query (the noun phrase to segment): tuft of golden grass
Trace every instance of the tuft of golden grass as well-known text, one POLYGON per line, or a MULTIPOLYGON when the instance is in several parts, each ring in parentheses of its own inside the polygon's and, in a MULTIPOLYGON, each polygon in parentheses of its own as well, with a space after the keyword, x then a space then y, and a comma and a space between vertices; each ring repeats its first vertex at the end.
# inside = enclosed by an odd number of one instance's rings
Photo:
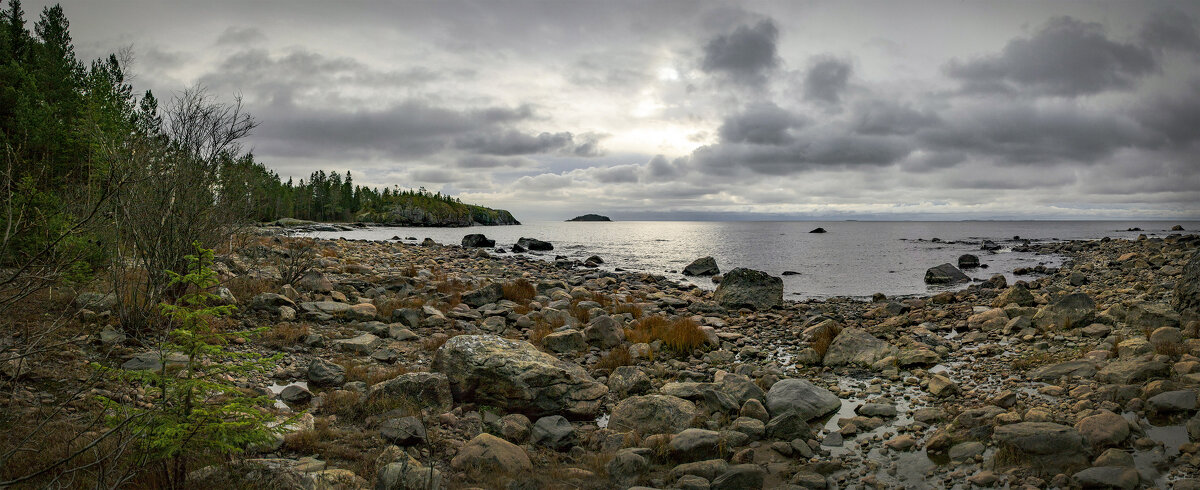
POLYGON ((606 369, 610 371, 615 370, 617 367, 631 365, 633 364, 632 359, 627 346, 623 345, 618 345, 605 354, 601 358, 597 363, 596 367, 600 369, 606 369))
POLYGON ((628 301, 615 303, 611 310, 615 314, 630 313, 634 319, 639 319, 644 315, 643 311, 636 303, 631 300, 628 301))
POLYGON ((698 323, 688 317, 678 317, 673 320, 669 320, 659 315, 653 315, 642 319, 634 324, 634 327, 625 329, 626 339, 632 343, 650 343, 656 340, 661 340, 665 349, 682 354, 687 354, 704 345, 707 339, 698 323))
POLYGON ((1154 344, 1155 352, 1161 354, 1169 356, 1173 358, 1179 357, 1188 352, 1188 350, 1184 344, 1177 342, 1162 342, 1154 344))
POLYGON ((400 273, 406 277, 415 278, 418 274, 418 270, 414 264, 410 264, 402 269, 400 273))
POLYGON ((389 366, 377 366, 366 364, 362 364, 348 360, 339 360, 337 363, 345 369, 345 376, 347 382, 360 381, 364 382, 368 385, 372 385, 382 381, 388 380, 409 372, 408 368, 404 365, 396 364, 389 366))
POLYGON ((307 325, 288 322, 276 324, 268 329, 263 335, 263 340, 268 346, 277 347, 284 347, 294 345, 309 333, 309 329, 307 325))
POLYGON ((376 308, 378 316, 385 319, 390 319, 394 310, 406 307, 406 299, 403 299, 395 297, 377 297, 372 302, 376 308))
POLYGON ((502 285, 503 297, 520 305, 527 305, 536 295, 536 287, 524 278, 519 278, 514 281, 508 282, 502 285))
POLYGON ((577 299, 572 301, 568 311, 570 315, 578 319, 581 323, 586 324, 591 320, 590 309, 579 305, 581 300, 577 299))
POLYGON ((224 286, 229 289, 232 294, 238 301, 245 302, 258 295, 263 293, 276 291, 277 285, 276 281, 269 279, 244 276, 238 276, 225 281, 224 286))
POLYGON ((554 328, 549 323, 544 320, 538 320, 530 331, 530 343, 540 348, 545 337, 554 331, 554 328))
POLYGON ((451 338, 463 334, 459 333, 453 333, 445 336, 441 335, 434 335, 427 338, 422 342, 422 344, 426 351, 432 352, 437 350, 451 338))

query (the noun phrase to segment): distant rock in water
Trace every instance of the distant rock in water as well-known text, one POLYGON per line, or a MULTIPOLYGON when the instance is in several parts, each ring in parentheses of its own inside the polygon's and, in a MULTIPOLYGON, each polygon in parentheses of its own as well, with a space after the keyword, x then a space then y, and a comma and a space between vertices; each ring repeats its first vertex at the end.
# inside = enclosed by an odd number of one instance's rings
POLYGON ((533 238, 522 237, 517 241, 517 245, 531 251, 550 251, 554 249, 553 245, 551 243, 533 238))
POLYGON ((604 222, 612 221, 609 217, 595 214, 586 214, 565 221, 606 221, 604 222))
POLYGON ((970 278, 953 265, 948 263, 945 263, 938 266, 928 269, 923 280, 927 284, 952 284, 970 281, 970 278))
POLYGON ((958 259, 958 267, 961 269, 980 267, 980 264, 978 256, 971 254, 962 254, 958 259))
POLYGON ((710 256, 706 256, 695 260, 683 269, 683 274, 691 276, 709 276, 719 274, 720 271, 714 258, 710 256))
POLYGON ((473 248, 474 247, 495 247, 495 241, 487 238, 484 234, 469 234, 464 236, 461 243, 463 247, 473 248))
POLYGON ((782 272, 782 275, 785 276, 800 275, 800 273, 796 271, 786 270, 782 272))
POLYGON ((714 298, 723 308, 734 309, 745 307, 757 310, 766 310, 782 304, 783 282, 781 278, 772 276, 764 272, 745 268, 737 268, 724 275, 714 294, 714 298))
POLYGON ((825 233, 827 232, 824 228, 820 227, 818 227, 808 232, 811 233, 825 233))
POLYGON ((987 251, 994 251, 998 250, 1002 247, 990 240, 984 240, 981 244, 980 249, 987 251))
POLYGON ((1180 225, 1174 225, 1171 229, 1170 231, 1184 231, 1184 228, 1180 225))

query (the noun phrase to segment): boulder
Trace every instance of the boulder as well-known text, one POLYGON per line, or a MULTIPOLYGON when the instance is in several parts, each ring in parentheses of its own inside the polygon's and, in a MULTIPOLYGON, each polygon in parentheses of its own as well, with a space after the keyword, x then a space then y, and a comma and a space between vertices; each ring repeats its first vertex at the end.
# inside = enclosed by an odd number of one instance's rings
POLYGON ((409 446, 419 444, 426 442, 427 435, 425 427, 419 418, 412 416, 393 418, 384 421, 380 426, 380 434, 383 439, 388 442, 400 446, 409 446))
POLYGON ((510 411, 533 416, 560 414, 572 417, 593 417, 599 409, 608 390, 606 386, 596 382, 582 367, 539 351, 530 343, 489 335, 460 335, 449 339, 436 353, 433 368, 447 376, 455 399, 496 406, 510 411))
POLYGON ((611 392, 615 393, 619 396, 635 395, 647 392, 652 388, 651 378, 640 369, 635 366, 619 366, 612 371, 608 378, 608 386, 611 392))
POLYGON ((961 391, 957 384, 949 378, 940 374, 934 374, 929 379, 927 388, 930 393, 936 396, 950 396, 958 393, 961 391))
POLYGON ((1036 303, 1036 299, 1023 284, 1016 284, 1005 289, 992 303, 992 307, 1003 307, 1009 304, 1016 304, 1022 307, 1033 307, 1036 303))
POLYGON ((722 440, 720 433, 710 430, 691 428, 680 432, 673 437, 668 445, 671 455, 679 461, 690 462, 706 460, 721 456, 722 440))
POLYGON ((613 409, 609 422, 610 429, 622 432, 634 431, 643 435, 666 433, 674 434, 690 426, 696 412, 696 406, 691 402, 671 395, 646 395, 629 397, 623 400, 613 409))
POLYGON ((116 306, 117 302, 117 296, 113 293, 103 293, 85 292, 77 295, 74 301, 75 306, 99 312, 110 310, 116 306))
POLYGON ((1115 446, 1119 445, 1127 439, 1130 433, 1129 424, 1124 418, 1113 412, 1106 410, 1101 410, 1096 414, 1083 418, 1076 423, 1075 428, 1081 435, 1086 443, 1097 449, 1115 446))
POLYGON ((1030 372, 1028 376, 1032 380, 1036 381, 1049 382, 1056 381, 1065 376, 1070 377, 1089 378, 1095 375, 1097 371, 1095 362, 1088 360, 1074 360, 1040 367, 1030 372))
POLYGON ((478 308, 490 303, 494 303, 500 301, 503 297, 503 286, 498 283, 492 283, 461 295, 461 302, 474 308, 478 308))
POLYGON ((1096 306, 1092 298, 1085 293, 1072 293, 1058 299, 1039 310, 1033 319, 1033 325, 1042 330, 1050 330, 1076 328, 1080 328, 1090 324, 1095 318, 1096 306))
POLYGON ((924 277, 925 284, 955 284, 965 282, 969 282, 970 278, 952 264, 946 263, 928 269, 924 277))
POLYGON ((762 488, 766 475, 766 470, 755 464, 747 464, 731 465, 728 470, 713 480, 710 487, 713 490, 731 490, 754 489, 762 488))
POLYGON ((684 268, 682 272, 684 275, 695 276, 711 276, 721 273, 714 258, 709 256, 696 259, 684 268))
POLYGON ((869 366, 891 355, 894 349, 891 345, 884 341, 875 337, 865 330, 857 328, 846 328, 840 332, 829 346, 824 358, 823 363, 828 366, 848 365, 869 366))
POLYGON ((1088 462, 1082 436, 1073 427, 1047 422, 1021 422, 1016 424, 1004 425, 994 428, 993 439, 1011 458, 1004 458, 1009 462, 1024 462, 1050 475, 1086 466, 1088 462))
POLYGON ((620 323, 615 319, 608 315, 600 315, 590 321, 587 326, 583 331, 583 335, 586 341, 603 349, 610 348, 619 345, 624 342, 625 338, 624 331, 620 323))
POLYGON ((566 450, 576 443, 576 436, 574 427, 566 418, 559 415, 551 415, 539 419, 533 425, 531 432, 531 442, 557 450, 566 450))
POLYGON ((532 465, 524 449, 514 444, 487 433, 482 433, 472 439, 461 448, 451 461, 451 467, 478 476, 496 473, 510 475, 526 474, 532 470, 532 465))
POLYGON ((533 238, 520 237, 516 244, 525 249, 533 251, 550 251, 554 249, 553 245, 551 243, 533 238))
POLYGON ((253 310, 264 311, 275 314, 279 313, 280 307, 288 307, 294 309, 297 307, 295 302, 291 299, 283 295, 275 293, 262 293, 253 297, 250 301, 249 309, 253 310))
POLYGON ((783 286, 781 278, 771 276, 765 272, 744 268, 737 268, 724 275, 714 294, 714 298, 720 306, 730 309, 747 308, 757 310, 766 310, 782 304, 783 286))
POLYGON ((365 333, 349 339, 341 339, 333 341, 334 346, 341 350, 362 355, 369 354, 383 344, 383 340, 373 334, 365 333))
POLYGON ((330 387, 341 386, 345 381, 345 369, 340 365, 325 360, 320 358, 314 357, 310 363, 307 372, 307 377, 310 384, 319 387, 330 387))
POLYGON ((329 293, 333 291, 333 284, 324 274, 318 271, 308 271, 296 282, 296 286, 301 289, 319 293, 329 293))
POLYGON ((827 389, 814 385, 806 380, 793 378, 781 380, 773 384, 766 394, 766 405, 771 416, 778 416, 788 412, 795 412, 805 421, 820 417, 836 411, 841 407, 841 400, 827 389))
POLYGON ((436 490, 442 488, 442 477, 440 471, 435 468, 425 467, 410 456, 405 455, 401 461, 390 463, 381 467, 377 472, 375 490, 402 490, 425 489, 436 490))
POLYGON ((1159 414, 1164 414, 1182 412, 1189 412, 1197 409, 1197 395, 1196 391, 1190 390, 1178 390, 1160 393, 1147 399, 1147 403, 1151 410, 1159 414))
POLYGON ((828 232, 822 227, 818 227, 808 232, 811 233, 815 233, 819 234, 828 232))
POLYGON ((1098 466, 1083 470, 1072 475, 1077 484, 1084 489, 1114 489, 1131 490, 1137 487, 1140 482, 1140 476, 1136 468, 1117 466, 1098 466))
POLYGON ((1194 314, 1200 313, 1200 250, 1193 253, 1184 266, 1182 274, 1176 281, 1172 302, 1172 306, 1181 313, 1188 311, 1194 314))
POLYGON ((975 268, 979 267, 980 263, 978 256, 971 254, 962 254, 958 259, 958 268, 960 269, 975 268))
POLYGON ((1168 376, 1169 368, 1165 363, 1153 360, 1143 360, 1136 358, 1130 359, 1119 359, 1111 361, 1095 375, 1095 379, 1103 383, 1124 384, 1130 384, 1155 378, 1168 376))
POLYGON ((468 234, 463 237, 461 244, 462 246, 468 248, 489 248, 495 246, 495 241, 487 238, 484 234, 468 234))
POLYGON ((1153 331, 1162 327, 1177 327, 1180 323, 1180 315, 1164 303, 1138 302, 1131 306, 1128 311, 1125 320, 1128 325, 1138 330, 1146 330, 1153 331))
POLYGON ((580 331, 573 329, 567 329, 553 332, 545 336, 542 340, 542 346, 551 352, 560 353, 567 353, 580 352, 587 349, 587 344, 583 335, 580 331))
POLYGON ((306 388, 297 384, 287 385, 280 393, 279 396, 280 400, 290 404, 305 404, 312 400, 313 394, 306 388))
POLYGON ((380 397, 397 397, 402 398, 419 407, 429 407, 440 412, 449 410, 453 403, 448 376, 440 373, 418 372, 402 374, 394 378, 377 383, 368 389, 368 396, 373 398, 380 397))
POLYGON ((986 332, 993 332, 1001 329, 1009 322, 1009 317, 1003 308, 993 308, 986 311, 972 315, 968 319, 968 329, 986 332))
POLYGON ((644 457, 638 453, 636 448, 626 448, 618 451, 606 466, 611 482, 622 487, 628 487, 649 469, 649 461, 644 457))

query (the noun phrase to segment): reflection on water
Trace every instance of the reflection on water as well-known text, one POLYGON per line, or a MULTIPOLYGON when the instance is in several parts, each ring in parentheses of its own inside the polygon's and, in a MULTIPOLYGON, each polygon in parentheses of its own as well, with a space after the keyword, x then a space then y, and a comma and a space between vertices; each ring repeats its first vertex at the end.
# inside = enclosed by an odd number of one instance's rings
MULTIPOLYGON (((604 267, 663 274, 708 288, 715 287, 708 278, 687 278, 677 273, 691 261, 702 256, 713 256, 723 272, 740 266, 758 269, 779 276, 786 270, 800 273, 783 277, 786 297, 797 299, 842 296, 865 297, 880 291, 889 296, 926 294, 937 290, 922 283, 927 268, 943 263, 955 263, 962 253, 975 253, 988 268, 965 271, 974 278, 985 279, 996 273, 1006 273, 1010 282, 1022 278, 1011 275, 1012 269, 1040 265, 1059 266, 1059 258, 1011 251, 1022 243, 1013 238, 1040 240, 1099 238, 1105 236, 1135 239, 1139 233, 1166 235, 1173 222, 704 222, 538 222, 517 226, 445 228, 380 227, 343 232, 314 232, 311 237, 384 240, 394 237, 432 238, 443 244, 458 244, 466 233, 482 233, 497 241, 497 246, 509 248, 522 236, 551 241, 556 249, 542 258, 550 259, 556 254, 580 260, 598 254, 606 261, 604 267), (983 252, 978 244, 986 238, 1002 246, 998 253, 983 252), (828 233, 810 234, 810 229, 822 226, 828 233), (1117 231, 1140 227, 1146 232, 1117 231)), ((1190 231, 1200 228, 1200 222, 1178 222, 1190 231)))

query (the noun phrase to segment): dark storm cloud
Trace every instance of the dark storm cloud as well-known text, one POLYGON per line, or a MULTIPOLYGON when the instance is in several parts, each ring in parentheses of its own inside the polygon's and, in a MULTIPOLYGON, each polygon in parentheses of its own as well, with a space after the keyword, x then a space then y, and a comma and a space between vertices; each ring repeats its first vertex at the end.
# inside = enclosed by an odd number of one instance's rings
POLYGON ((657 181, 673 179, 681 175, 684 172, 680 169, 687 161, 687 157, 682 157, 678 158, 674 161, 670 161, 664 156, 660 154, 653 157, 646 165, 647 173, 651 180, 657 181))
POLYGON ((803 118, 781 108, 773 103, 768 102, 751 105, 741 112, 727 117, 718 130, 722 142, 729 143, 748 143, 781 145, 793 140, 789 130, 802 126, 805 122, 803 118))
POLYGON ((1181 93, 1173 95, 1162 95, 1145 98, 1134 111, 1134 117, 1148 128, 1156 132, 1158 136, 1176 147, 1186 146, 1200 141, 1200 96, 1200 80, 1196 80, 1186 86, 1181 93))
POLYGON ((1070 17, 1052 17, 1033 36, 1011 39, 1000 52, 966 61, 952 60, 944 68, 945 73, 962 82, 966 91, 987 92, 1026 90, 1048 95, 1072 96, 1098 93, 1106 90, 1131 88, 1137 80, 1158 70, 1157 62, 1149 50, 1140 46, 1110 40, 1101 24, 1080 21, 1070 17))
POLYGON ((469 135, 458 139, 456 143, 457 148, 479 154, 499 156, 531 155, 553 153, 565 154, 583 157, 591 157, 603 155, 599 146, 602 136, 594 133, 587 133, 576 136, 569 132, 548 133, 544 132, 534 135, 511 129, 489 133, 469 135))
POLYGON ((1172 9, 1157 12, 1151 15, 1139 32, 1139 37, 1145 45, 1161 49, 1172 49, 1191 53, 1196 56, 1200 50, 1200 34, 1197 33, 1196 20, 1184 12, 1172 9))
POLYGON ((511 168, 530 167, 538 165, 536 161, 525 157, 502 157, 486 155, 467 155, 457 160, 457 167, 461 168, 480 169, 511 168))
POLYGON ((752 25, 739 25, 730 33, 718 35, 707 42, 703 48, 702 69, 711 74, 718 74, 743 83, 759 85, 765 82, 767 75, 779 65, 780 61, 777 53, 778 29, 773 20, 767 19, 752 25))
POLYGON ((351 111, 319 110, 288 105, 284 107, 272 106, 270 111, 260 112, 263 123, 256 132, 255 143, 270 154, 290 156, 351 154, 356 155, 382 155, 404 159, 431 155, 450 146, 454 140, 465 135, 529 119, 534 115, 530 106, 504 107, 488 107, 460 110, 436 106, 424 100, 408 100, 379 110, 357 110, 351 111))
POLYGON ((888 99, 873 99, 859 102, 855 105, 852 115, 854 131, 862 134, 879 135, 907 135, 912 134, 922 129, 940 124, 941 119, 935 112, 928 110, 918 110, 908 104, 888 99))
POLYGON ((818 101, 833 104, 839 103, 842 91, 846 88, 852 69, 849 62, 835 58, 825 57, 815 61, 805 76, 804 85, 804 99, 818 101))
POLYGON ((789 175, 826 167, 876 166, 890 164, 908 155, 913 150, 910 144, 897 138, 846 134, 830 134, 806 137, 787 145, 721 144, 698 148, 692 155, 692 159, 705 171, 721 175, 732 174, 743 168, 758 173, 772 175, 789 175))
POLYGON ((1122 148, 1143 146, 1154 144, 1147 132, 1133 120, 1103 111, 1086 110, 1072 104, 1044 105, 1014 103, 1006 99, 964 108, 953 116, 948 116, 946 124, 918 133, 920 140, 926 147, 941 150, 956 150, 970 154, 994 157, 1000 162, 1029 163, 1063 161, 1088 162, 1105 157, 1122 148))

